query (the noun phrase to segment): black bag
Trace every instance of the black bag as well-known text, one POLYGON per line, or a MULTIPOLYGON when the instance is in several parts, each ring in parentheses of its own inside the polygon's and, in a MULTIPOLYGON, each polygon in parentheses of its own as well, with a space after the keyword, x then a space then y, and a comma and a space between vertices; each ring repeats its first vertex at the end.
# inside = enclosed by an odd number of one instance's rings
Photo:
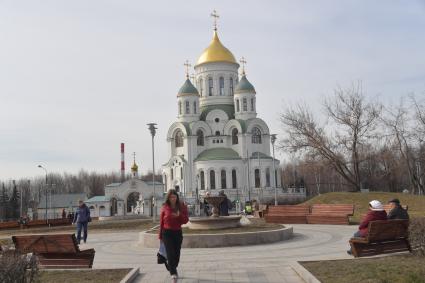
POLYGON ((167 259, 162 255, 158 252, 157 255, 157 263, 159 264, 163 264, 167 262, 167 259))

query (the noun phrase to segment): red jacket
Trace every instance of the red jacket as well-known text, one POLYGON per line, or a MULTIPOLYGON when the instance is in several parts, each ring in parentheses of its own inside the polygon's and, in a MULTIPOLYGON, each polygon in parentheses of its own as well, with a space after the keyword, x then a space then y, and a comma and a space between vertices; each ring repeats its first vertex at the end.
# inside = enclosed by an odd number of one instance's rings
POLYGON ((381 220, 387 220, 387 212, 386 214, 385 210, 381 211, 377 211, 369 210, 362 221, 359 226, 359 230, 362 237, 366 237, 368 233, 368 226, 370 221, 381 220))
POLYGON ((171 207, 166 204, 163 205, 161 209, 160 218, 159 240, 160 239, 162 239, 162 232, 164 229, 177 230, 181 230, 181 225, 187 223, 189 219, 187 206, 183 203, 180 204, 180 209, 179 214, 180 215, 176 216, 171 207))

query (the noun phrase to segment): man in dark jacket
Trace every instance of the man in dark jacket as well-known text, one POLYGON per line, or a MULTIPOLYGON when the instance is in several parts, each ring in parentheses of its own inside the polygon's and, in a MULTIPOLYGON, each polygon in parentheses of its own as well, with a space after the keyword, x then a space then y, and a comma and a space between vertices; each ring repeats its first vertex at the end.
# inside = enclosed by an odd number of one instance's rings
POLYGON ((391 209, 388 214, 388 219, 399 219, 408 220, 409 218, 409 216, 406 210, 401 207, 399 199, 393 199, 388 202, 391 205, 391 209))
POLYGON ((223 196, 226 198, 220 203, 219 208, 219 215, 222 216, 229 216, 229 212, 228 212, 230 208, 231 204, 230 200, 228 199, 226 193, 225 195, 224 190, 222 190, 221 192, 220 190, 219 196, 223 196))
POLYGON ((84 233, 83 238, 85 244, 87 239, 88 233, 88 224, 91 220, 90 215, 90 210, 82 200, 79 200, 79 206, 76 211, 73 221, 73 224, 77 222, 77 240, 78 244, 80 244, 81 238, 81 230, 83 229, 84 233))

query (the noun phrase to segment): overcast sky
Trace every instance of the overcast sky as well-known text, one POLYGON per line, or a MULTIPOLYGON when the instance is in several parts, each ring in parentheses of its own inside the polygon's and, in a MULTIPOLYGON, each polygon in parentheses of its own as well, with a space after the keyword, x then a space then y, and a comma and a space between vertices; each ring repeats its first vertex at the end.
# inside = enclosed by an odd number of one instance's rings
POLYGON ((365 94, 371 97, 379 96, 382 101, 395 103, 402 97, 413 92, 422 96, 425 91, 425 1, 417 1, 177 1, 69 0, 35 1, 0 0, 0 179, 6 180, 44 175, 38 164, 45 166, 49 172, 62 172, 75 173, 82 169, 101 172, 119 171, 120 165, 120 142, 126 143, 126 168, 130 169, 133 151, 142 173, 152 168, 150 137, 146 124, 150 122, 159 123, 156 139, 156 168, 167 161, 166 131, 177 115, 176 94, 185 80, 183 63, 187 59, 194 63, 212 38, 212 21, 209 13, 215 8, 219 14, 219 35, 222 42, 238 59, 243 56, 247 59, 247 76, 257 91, 257 114, 268 123, 272 132, 282 136, 278 118, 285 105, 305 102, 318 112, 324 96, 332 94, 336 86, 348 86, 354 81, 362 80, 365 94))

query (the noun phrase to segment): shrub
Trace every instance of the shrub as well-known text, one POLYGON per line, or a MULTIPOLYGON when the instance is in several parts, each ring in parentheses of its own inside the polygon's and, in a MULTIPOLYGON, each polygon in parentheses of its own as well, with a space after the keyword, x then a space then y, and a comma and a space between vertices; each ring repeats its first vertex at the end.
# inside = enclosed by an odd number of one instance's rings
POLYGON ((37 262, 36 257, 30 254, 27 255, 19 253, 14 250, 6 250, 0 254, 0 282, 5 283, 30 283, 37 282, 38 272, 38 266, 37 262))
POLYGON ((420 217, 422 218, 415 218, 411 219, 409 226, 409 238, 410 244, 412 248, 412 252, 417 255, 421 256, 425 256, 425 217, 420 217))

